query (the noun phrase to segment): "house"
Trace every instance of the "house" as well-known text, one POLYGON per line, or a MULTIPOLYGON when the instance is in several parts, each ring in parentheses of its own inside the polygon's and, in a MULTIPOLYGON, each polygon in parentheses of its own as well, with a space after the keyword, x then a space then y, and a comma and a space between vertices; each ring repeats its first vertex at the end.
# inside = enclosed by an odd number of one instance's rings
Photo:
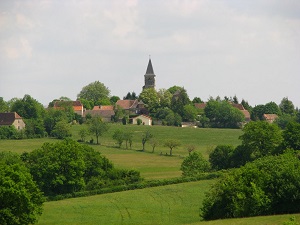
POLYGON ((79 115, 83 116, 83 111, 84 111, 82 103, 78 100, 76 101, 57 101, 54 103, 54 107, 52 108, 59 109, 64 109, 62 108, 71 106, 73 108, 74 112, 78 114, 79 115))
POLYGON ((278 115, 276 114, 263 114, 263 119, 270 123, 273 123, 278 117, 278 115))
POLYGON ((137 115, 141 114, 145 114, 148 115, 149 113, 147 109, 145 107, 143 102, 136 99, 137 100, 119 100, 116 102, 116 106, 120 107, 120 108, 125 110, 126 111, 131 115, 137 114, 137 115))
POLYGON ((90 115, 93 117, 98 116, 102 118, 104 122, 110 122, 115 114, 114 110, 114 106, 108 105, 106 106, 94 106, 93 110, 85 110, 83 116, 84 117, 89 114, 90 115))
POLYGON ((21 130, 25 128, 26 125, 22 118, 15 112, 9 112, 5 113, 0 113, 0 126, 14 126, 17 130, 21 130))
POLYGON ((197 128, 196 122, 182 122, 181 125, 181 127, 190 127, 197 128))
POLYGON ((138 122, 136 122, 140 119, 141 120, 141 124, 143 125, 147 125, 151 126, 152 124, 152 118, 150 116, 144 115, 141 115, 137 116, 131 119, 132 120, 132 124, 138 124, 138 122))

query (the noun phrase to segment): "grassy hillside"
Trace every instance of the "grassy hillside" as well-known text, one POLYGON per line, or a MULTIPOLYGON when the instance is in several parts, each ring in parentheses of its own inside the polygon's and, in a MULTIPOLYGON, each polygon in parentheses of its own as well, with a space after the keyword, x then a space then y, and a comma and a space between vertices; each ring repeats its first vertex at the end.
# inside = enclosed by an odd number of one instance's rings
MULTIPOLYGON (((177 177, 181 175, 180 166, 184 156, 188 154, 186 147, 187 145, 192 144, 196 146, 196 151, 200 151, 208 159, 208 151, 213 147, 220 144, 230 144, 235 146, 241 143, 238 137, 241 135, 242 131, 237 129, 201 129, 176 127, 154 126, 150 127, 146 126, 111 124, 108 132, 103 135, 100 139, 101 145, 90 145, 93 147, 111 160, 116 166, 116 167, 128 169, 135 169, 140 171, 142 176, 148 179, 156 179, 177 177), (173 150, 174 157, 166 156, 169 152, 169 149, 163 146, 162 144, 156 148, 154 153, 152 153, 152 147, 147 143, 145 152, 141 152, 142 146, 141 139, 143 132, 147 130, 148 128, 160 142, 163 143, 165 139, 170 139, 170 138, 179 140, 182 144, 179 148, 173 150), (122 129, 128 131, 132 131, 134 134, 132 150, 125 150, 125 142, 121 149, 117 147, 116 142, 111 138, 116 129, 122 129)), ((0 140, 0 151, 8 150, 19 153, 26 151, 31 151, 40 147, 45 142, 53 142, 58 141, 57 139, 47 138, 41 139, 9 140, 0 140)), ((77 140, 80 139, 78 132, 85 125, 72 125, 73 133, 73 139, 77 140)), ((90 140, 92 136, 90 135, 86 140, 90 140)))
MULTIPOLYGON (((291 217, 286 215, 259 217, 201 222, 199 215, 199 209, 204 196, 204 192, 208 190, 210 186, 215 181, 209 180, 172 185, 116 193, 72 199, 68 199, 54 202, 46 202, 44 208, 44 212, 39 221, 39 225, 61 224, 80 225, 78 224, 92 225, 103 224, 107 225, 112 224, 137 224, 141 225, 146 224, 152 225, 167 224, 182 224, 205 225, 215 225, 219 224, 230 225, 246 225, 251 224, 262 225, 281 225, 291 217)), ((300 214, 297 214, 295 218, 300 219, 300 214)))

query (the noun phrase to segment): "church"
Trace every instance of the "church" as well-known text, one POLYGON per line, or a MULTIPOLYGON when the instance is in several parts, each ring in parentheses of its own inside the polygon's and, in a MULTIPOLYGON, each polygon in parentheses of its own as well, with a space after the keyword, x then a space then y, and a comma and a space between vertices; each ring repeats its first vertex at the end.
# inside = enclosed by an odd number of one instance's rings
POLYGON ((149 88, 155 88, 155 76, 151 60, 151 58, 149 58, 148 66, 147 67, 146 74, 144 76, 145 81, 145 85, 143 86, 143 90, 149 88))

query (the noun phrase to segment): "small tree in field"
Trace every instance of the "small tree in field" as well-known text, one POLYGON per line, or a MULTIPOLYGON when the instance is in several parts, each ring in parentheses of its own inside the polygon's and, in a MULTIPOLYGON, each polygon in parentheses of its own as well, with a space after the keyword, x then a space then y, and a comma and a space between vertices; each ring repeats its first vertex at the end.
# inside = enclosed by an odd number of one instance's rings
POLYGON ((159 144, 159 140, 155 138, 153 138, 150 140, 150 144, 152 147, 152 153, 154 153, 155 147, 157 147, 159 144))
POLYGON ((146 150, 145 149, 145 146, 146 142, 152 138, 153 138, 153 136, 150 131, 151 130, 146 130, 148 131, 145 131, 142 137, 142 144, 143 148, 142 151, 146 150))
POLYGON ((99 143, 99 136, 100 136, 105 132, 107 131, 109 127, 108 127, 107 123, 103 122, 101 118, 102 117, 93 117, 89 122, 89 129, 92 134, 95 134, 97 142, 98 145, 99 143))
POLYGON ((124 138, 124 133, 123 131, 118 129, 118 130, 115 131, 113 135, 113 139, 117 141, 118 145, 118 146, 120 149, 123 142, 124 138))
POLYGON ((128 142, 130 146, 130 150, 131 149, 132 143, 133 139, 132 141, 133 137, 133 133, 129 131, 127 132, 125 132, 123 136, 124 139, 126 144, 126 149, 128 149, 128 142))
POLYGON ((172 139, 168 139, 170 140, 166 140, 164 145, 165 147, 169 147, 170 149, 170 156, 172 156, 172 150, 177 147, 181 145, 181 144, 178 140, 172 139))
POLYGON ((187 150, 189 154, 189 155, 195 150, 196 146, 194 145, 189 145, 187 146, 187 150))

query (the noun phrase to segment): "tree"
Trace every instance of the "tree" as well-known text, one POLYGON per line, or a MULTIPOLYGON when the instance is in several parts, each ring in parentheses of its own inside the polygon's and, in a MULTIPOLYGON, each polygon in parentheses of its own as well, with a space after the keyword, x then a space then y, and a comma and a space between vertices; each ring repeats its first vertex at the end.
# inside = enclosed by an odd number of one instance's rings
POLYGON ((159 100, 160 108, 166 107, 170 107, 171 105, 172 94, 167 90, 165 89, 159 89, 157 93, 158 95, 159 100))
POLYGON ((159 103, 159 99, 158 94, 154 88, 145 88, 139 96, 139 100, 141 100, 145 105, 145 107, 150 111, 148 112, 155 113, 157 109, 160 105, 159 103))
POLYGON ((272 114, 281 115, 281 113, 280 109, 276 103, 274 102, 270 102, 266 104, 265 103, 264 112, 266 114, 272 114))
POLYGON ((72 135, 71 129, 71 125, 66 122, 67 121, 62 120, 62 121, 57 122, 55 126, 54 127, 54 128, 51 133, 52 136, 57 138, 59 139, 63 139, 69 137, 73 136, 72 135))
POLYGON ((191 154, 196 148, 196 146, 191 144, 187 146, 187 150, 189 154, 190 156, 191 154))
POLYGON ((284 114, 288 114, 293 115, 295 114, 295 109, 293 104, 292 101, 289 100, 288 97, 285 97, 285 99, 284 97, 279 105, 279 109, 280 108, 282 113, 284 114))
POLYGON ((128 148, 128 142, 130 146, 131 149, 133 138, 133 133, 130 131, 126 131, 125 133, 124 131, 124 136, 123 136, 125 141, 126 147, 127 150, 128 148))
POLYGON ((290 148, 296 150, 300 150, 300 123, 292 122, 291 122, 287 124, 286 128, 283 132, 283 145, 285 149, 290 148))
POLYGON ((94 81, 96 82, 91 83, 86 86, 85 85, 77 96, 79 98, 85 99, 89 101, 92 101, 96 106, 97 101, 99 101, 102 99, 106 99, 109 97, 110 91, 104 84, 98 81, 94 81))
POLYGON ((255 120, 263 120, 263 114, 265 114, 265 106, 261 104, 260 105, 256 105, 255 108, 254 106, 251 112, 251 120, 257 121, 255 120))
POLYGON ((119 148, 121 148, 121 146, 124 140, 124 131, 118 129, 114 132, 113 137, 113 139, 117 141, 119 148))
POLYGON ((175 139, 169 139, 165 141, 164 146, 169 148, 170 150, 170 156, 172 156, 172 153, 173 149, 181 145, 180 141, 175 139))
POLYGON ((245 118, 242 112, 238 109, 234 107, 229 103, 226 101, 209 100, 204 110, 205 114, 206 117, 209 118, 210 122, 213 127, 226 128, 238 128, 244 120, 245 118))
POLYGON ((43 105, 29 95, 24 95, 23 99, 19 99, 15 100, 11 107, 11 111, 13 112, 17 112, 19 115, 25 119, 38 119, 42 118, 45 112, 43 105))
POLYGON ((119 100, 121 99, 117 96, 113 96, 111 97, 110 98, 110 102, 112 105, 116 105, 114 104, 119 100))
POLYGON ((89 122, 88 124, 90 132, 96 136, 97 144, 99 144, 99 137, 109 129, 108 124, 102 121, 101 117, 93 117, 89 122))
POLYGON ((37 220, 38 216, 42 215, 42 206, 44 198, 41 192, 36 184, 33 180, 31 175, 28 170, 22 163, 19 157, 19 155, 8 152, 0 152, 0 157, 0 224, 14 225, 18 224, 23 225, 34 224, 37 220))
POLYGON ((153 138, 150 140, 150 144, 152 147, 152 153, 154 153, 155 148, 160 144, 159 140, 155 138, 153 138))
POLYGON ((88 134, 88 130, 84 127, 82 127, 79 131, 79 135, 80 137, 82 142, 85 142, 85 138, 86 138, 88 134))
POLYGON ((244 133, 238 138, 242 140, 242 147, 248 149, 254 158, 258 158, 260 157, 277 153, 278 148, 282 141, 283 140, 280 128, 276 124, 272 124, 265 121, 261 121, 253 122, 253 121, 247 124, 246 124, 243 130, 244 133))
POLYGON ((232 170, 218 181, 206 195, 201 208, 201 217, 206 220, 221 219, 227 218, 242 217, 277 214, 295 213, 300 211, 300 161, 294 153, 288 152, 287 153, 275 156, 268 156, 247 164, 240 168, 232 170))
POLYGON ((177 90, 173 95, 171 103, 171 108, 175 114, 176 113, 178 113, 182 118, 184 115, 184 106, 190 104, 190 100, 185 89, 184 88, 180 88, 182 89, 177 90))
POLYGON ((28 139, 29 138, 41 138, 47 136, 47 132, 45 130, 44 123, 42 119, 40 118, 38 119, 26 119, 25 122, 26 124, 25 133, 28 139))
POLYGON ((182 175, 191 177, 196 176, 204 172, 208 172, 210 170, 210 166, 208 161, 204 159, 204 158, 201 153, 195 152, 193 152, 183 160, 180 170, 183 172, 182 175))
POLYGON ((194 97, 193 101, 192 99, 192 103, 202 103, 204 102, 200 99, 202 98, 197 97, 194 97))
POLYGON ((0 112, 8 112, 9 111, 9 107, 7 102, 4 101, 3 97, 0 97, 0 112))
POLYGON ((227 169, 231 167, 231 158, 234 151, 234 147, 230 145, 218 145, 209 155, 209 161, 211 165, 212 169, 219 170, 223 169, 227 169))
POLYGON ((122 98, 125 100, 134 100, 138 98, 139 97, 137 97, 135 92, 130 93, 129 91, 126 96, 122 98))
POLYGON ((192 105, 185 105, 183 111, 183 119, 186 121, 195 121, 197 117, 198 113, 197 109, 192 105))
MULTIPOLYGON (((52 131, 57 123, 57 122, 62 121, 68 121, 68 118, 66 112, 62 110, 57 110, 53 108, 49 108, 46 112, 44 119, 44 125, 46 132, 50 135, 52 131)), ((71 122, 70 120, 69 122, 71 122)))
POLYGON ((153 139, 153 134, 149 131, 151 130, 147 130, 143 133, 142 138, 142 144, 143 148, 142 146, 142 151, 145 151, 145 146, 146 142, 150 140, 152 137, 153 139))
POLYGON ((83 177, 86 168, 84 160, 84 155, 83 146, 76 142, 70 139, 67 139, 60 142, 50 143, 44 143, 41 148, 28 153, 23 154, 23 159, 41 190, 47 195, 71 193, 73 192, 82 190, 85 184, 83 177))

